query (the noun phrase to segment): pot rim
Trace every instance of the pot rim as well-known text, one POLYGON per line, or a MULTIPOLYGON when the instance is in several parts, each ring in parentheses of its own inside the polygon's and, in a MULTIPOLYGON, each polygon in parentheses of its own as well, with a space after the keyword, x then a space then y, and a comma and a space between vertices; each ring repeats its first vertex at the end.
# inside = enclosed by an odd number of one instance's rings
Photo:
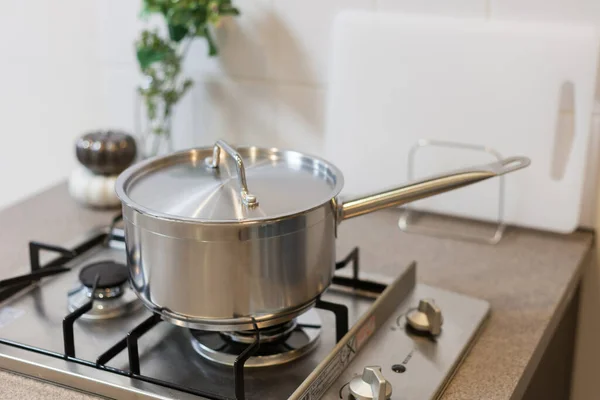
POLYGON ((327 198, 311 205, 302 210, 290 213, 280 213, 262 219, 240 220, 215 220, 177 216, 153 210, 134 201, 127 193, 127 188, 133 180, 167 165, 171 165, 175 160, 188 158, 193 153, 203 153, 212 154, 213 146, 209 147, 202 147, 190 148, 163 156, 154 157, 134 164, 129 167, 118 176, 115 185, 115 191, 122 204, 146 216, 170 222, 209 225, 259 225, 276 223, 282 220, 312 211, 337 198, 343 187, 344 183, 343 173, 334 165, 323 158, 292 150, 254 146, 240 146, 235 148, 242 151, 261 151, 284 157, 292 155, 308 158, 326 164, 335 176, 335 184, 327 198))
POLYGON ((200 242, 237 242, 251 240, 260 240, 285 236, 309 229, 330 218, 337 224, 337 208, 335 201, 330 201, 305 212, 270 221, 254 221, 241 223, 194 223, 166 220, 150 215, 144 214, 133 208, 123 205, 123 220, 134 227, 155 235, 173 239, 187 239, 200 242))

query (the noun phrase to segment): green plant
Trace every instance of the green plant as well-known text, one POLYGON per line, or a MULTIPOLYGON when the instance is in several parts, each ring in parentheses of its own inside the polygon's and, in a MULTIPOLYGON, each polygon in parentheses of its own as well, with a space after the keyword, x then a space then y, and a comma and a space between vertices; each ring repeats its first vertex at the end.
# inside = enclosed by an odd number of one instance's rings
POLYGON ((161 15, 166 25, 166 36, 161 36, 158 29, 143 30, 136 44, 136 54, 141 71, 146 77, 144 84, 137 89, 144 100, 148 119, 152 128, 152 133, 158 135, 170 135, 170 120, 174 106, 185 94, 194 83, 190 78, 181 78, 182 64, 191 43, 197 38, 203 38, 208 42, 208 56, 216 56, 218 52, 212 33, 213 27, 219 26, 222 16, 235 16, 240 15, 238 9, 232 5, 231 0, 143 0, 142 18, 147 18, 153 14, 161 15))

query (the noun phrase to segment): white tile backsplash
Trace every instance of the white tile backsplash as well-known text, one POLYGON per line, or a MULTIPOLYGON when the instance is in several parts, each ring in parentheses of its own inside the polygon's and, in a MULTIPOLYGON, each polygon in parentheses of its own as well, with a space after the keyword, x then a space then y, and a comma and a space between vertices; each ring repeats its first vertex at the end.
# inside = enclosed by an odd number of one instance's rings
POLYGON ((7 189, 0 193, 0 205, 6 205, 66 177, 74 166, 74 137, 99 123, 95 112, 98 106, 97 97, 88 94, 97 92, 94 70, 91 65, 85 65, 46 63, 34 63, 27 61, 14 61, 1 67, 0 82, 3 94, 0 98, 0 109, 5 110, 1 115, 6 146, 0 146, 0 178, 7 189))
MULTIPOLYGON (((95 49, 93 45, 94 41, 95 32, 90 26, 90 20, 92 15, 94 15, 94 3, 90 0, 60 0, 62 1, 50 2, 51 6, 46 17, 49 19, 49 30, 47 33, 49 56, 52 61, 58 63, 64 63, 78 61, 89 63, 91 64, 95 53, 95 49), (78 16, 82 17, 76 17, 68 18, 69 15, 78 16)), ((35 6, 30 6, 29 9, 35 8, 35 6)))
POLYGON ((239 145, 244 144, 269 145, 273 139, 273 118, 275 111, 272 90, 272 86, 264 82, 239 81, 228 79, 220 79, 196 84, 193 90, 194 124, 195 145, 209 145, 219 138, 223 138, 239 145))
POLYGON ((39 59, 49 57, 50 53, 49 47, 50 41, 49 32, 52 21, 49 17, 52 6, 51 2, 39 0, 30 2, 16 1, 3 1, 0 16, 0 35, 3 39, 0 42, 0 49, 1 59, 5 62, 8 60, 24 60, 39 59))
POLYGON ((488 0, 397 0, 376 0, 378 10, 385 12, 391 11, 396 12, 423 13, 464 17, 486 17, 488 10, 488 0))
POLYGON ((120 67, 105 68, 100 76, 101 90, 100 88, 101 100, 101 108, 97 111, 101 116, 102 128, 119 129, 131 132, 135 132, 139 123, 136 118, 139 107, 141 107, 141 100, 137 94, 137 85, 140 76, 136 68, 124 66, 120 67))
POLYGON ((359 9, 370 10, 375 8, 375 0, 302 0, 274 0, 274 18, 272 22, 276 28, 274 69, 271 78, 279 82, 314 85, 324 85, 327 80, 327 73, 328 61, 331 48, 331 29, 334 18, 340 11, 350 9, 359 9))
POLYGON ((195 110, 196 112, 193 93, 193 87, 179 102, 176 107, 172 125, 173 132, 177 132, 177 134, 173 136, 173 148, 176 150, 193 147, 200 145, 196 143, 197 136, 195 130, 195 110))
POLYGON ((281 148, 298 150, 315 155, 322 156, 324 145, 325 101, 326 94, 324 89, 304 86, 282 84, 277 86, 276 95, 275 133, 277 141, 275 145, 281 148))
POLYGON ((141 1, 107 0, 101 1, 93 1, 93 10, 94 38, 93 45, 87 44, 91 47, 95 48, 95 57, 101 62, 114 66, 133 65, 136 61, 136 57, 134 49, 134 44, 138 37, 139 31, 146 23, 139 19, 141 1))
POLYGON ((490 0, 490 14, 492 18, 505 19, 540 20, 547 20, 558 21, 567 23, 574 22, 589 22, 600 25, 600 2, 593 0, 490 0))
POLYGON ((3 2, 0 15, 1 53, 0 76, 2 120, 6 143, 0 150, 0 179, 9 190, 0 192, 0 208, 66 177, 74 166, 74 138, 85 130, 98 125, 99 90, 98 77, 99 68, 92 62, 93 48, 93 33, 86 18, 91 16, 91 1, 67 0, 55 3, 39 0, 27 2, 3 2))

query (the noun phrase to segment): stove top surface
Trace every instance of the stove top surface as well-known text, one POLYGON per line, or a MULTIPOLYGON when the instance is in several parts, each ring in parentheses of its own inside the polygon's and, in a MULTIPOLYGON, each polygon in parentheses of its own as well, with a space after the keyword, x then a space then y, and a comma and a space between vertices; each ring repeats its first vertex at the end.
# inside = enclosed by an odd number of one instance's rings
MULTIPOLYGON (((350 330, 339 343, 336 339, 336 320, 333 313, 322 309, 311 310, 320 325, 320 335, 314 348, 301 357, 282 365, 244 369, 244 395, 246 399, 332 399, 347 398, 348 382, 354 377, 361 374, 365 366, 378 365, 393 388, 393 398, 412 399, 433 399, 439 395, 473 342, 489 311, 489 303, 447 291, 415 283, 416 266, 399 267, 398 277, 378 277, 374 279, 390 285, 378 300, 358 295, 354 290, 330 288, 322 296, 322 301, 342 304, 347 307, 350 330), (415 334, 406 330, 406 314, 415 308, 422 298, 433 298, 442 310, 444 318, 442 334, 435 338, 415 334), (372 312, 375 302, 379 307, 377 312, 372 312)), ((104 365, 96 364, 98 357, 126 337, 128 333, 145 321, 152 320, 152 313, 141 306, 125 315, 101 320, 77 319, 73 326, 75 356, 71 358, 64 357, 63 320, 69 312, 67 293, 80 287, 79 272, 85 265, 106 260, 126 264, 123 242, 112 241, 110 246, 95 246, 67 264, 72 271, 47 278, 0 304, 0 368, 36 377, 107 397, 122 398, 236 399, 233 368, 202 357, 195 347, 193 335, 189 330, 162 321, 140 337, 138 347, 140 372, 131 376, 127 347, 104 365), (205 396, 185 392, 187 388, 204 392, 205 396), (170 382, 172 388, 156 384, 155 380, 170 382)))

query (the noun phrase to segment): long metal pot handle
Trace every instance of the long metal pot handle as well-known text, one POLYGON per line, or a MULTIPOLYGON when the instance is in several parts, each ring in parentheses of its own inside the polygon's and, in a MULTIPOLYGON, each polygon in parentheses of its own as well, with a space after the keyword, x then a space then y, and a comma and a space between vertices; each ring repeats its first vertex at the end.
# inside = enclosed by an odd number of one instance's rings
POLYGON ((492 163, 471 167, 432 177, 397 188, 369 195, 344 202, 338 207, 338 222, 382 209, 401 205, 449 191, 524 168, 530 165, 530 158, 517 156, 508 158, 492 163))

